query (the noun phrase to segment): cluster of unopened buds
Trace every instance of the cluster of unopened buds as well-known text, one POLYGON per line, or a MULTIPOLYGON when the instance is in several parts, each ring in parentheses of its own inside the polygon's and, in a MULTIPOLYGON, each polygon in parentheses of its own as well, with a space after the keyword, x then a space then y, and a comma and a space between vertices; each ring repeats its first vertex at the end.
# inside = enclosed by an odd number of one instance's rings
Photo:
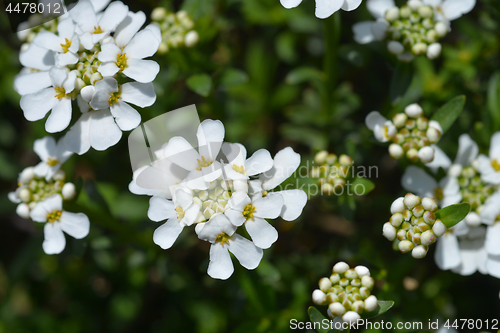
POLYGON ((424 5, 420 0, 411 0, 401 8, 393 7, 387 10, 385 14, 385 18, 389 25, 386 32, 387 46, 389 52, 396 55, 400 61, 411 61, 417 55, 424 54, 430 59, 435 59, 441 54, 442 47, 438 40, 446 35, 449 29, 448 25, 444 22, 439 20, 435 20, 435 10, 432 6, 424 5))
POLYGON ((332 318, 341 317, 344 322, 354 322, 361 318, 362 312, 371 312, 377 309, 378 305, 377 297, 371 294, 374 284, 374 279, 370 276, 370 272, 368 268, 364 266, 357 266, 351 269, 348 264, 344 262, 339 262, 333 266, 332 274, 329 278, 325 277, 319 280, 319 289, 314 290, 312 296, 313 302, 318 305, 328 305, 327 313, 332 318))
POLYGON ((75 184, 65 181, 66 176, 64 170, 59 170, 48 180, 44 177, 37 176, 34 171, 34 167, 28 167, 21 172, 18 178, 18 188, 9 194, 9 199, 13 202, 18 203, 16 213, 21 217, 26 218, 30 218, 30 211, 39 203, 54 195, 59 194, 66 200, 72 199, 76 195, 75 184))
POLYGON ((417 259, 425 257, 428 251, 428 247, 432 244, 447 231, 447 228, 441 220, 436 217, 435 213, 438 209, 437 200, 426 197, 422 199, 414 194, 408 193, 405 197, 401 197, 395 200, 391 206, 391 211, 392 215, 389 221, 384 224, 383 229, 383 234, 388 240, 393 241, 397 238, 399 250, 403 253, 412 252, 412 256, 417 259))
POLYGON ((162 7, 157 7, 152 11, 151 18, 154 24, 158 25, 160 27, 162 38, 162 42, 159 47, 158 52, 162 54, 167 53, 172 48, 177 48, 182 46, 191 47, 197 44, 199 40, 199 36, 196 30, 194 30, 194 22, 189 16, 186 11, 180 11, 176 13, 170 12, 162 7))
POLYGON ((399 159, 405 156, 409 161, 414 162, 420 161, 423 163, 428 163, 434 160, 435 150, 431 145, 437 143, 440 139, 443 131, 440 125, 437 121, 429 120, 423 116, 423 109, 417 104, 411 104, 406 107, 403 113, 399 113, 394 116, 392 121, 388 120, 377 111, 373 111, 367 116, 366 121, 367 126, 373 131, 377 140, 381 142, 392 142, 389 147, 389 154, 395 159, 399 159))
POLYGON ((343 188, 346 184, 348 180, 353 162, 352 158, 350 156, 343 154, 338 157, 334 154, 324 150, 317 153, 315 157, 314 162, 319 165, 313 167, 310 173, 310 177, 317 179, 319 187, 321 185, 321 192, 329 195, 335 193, 337 189, 343 188))

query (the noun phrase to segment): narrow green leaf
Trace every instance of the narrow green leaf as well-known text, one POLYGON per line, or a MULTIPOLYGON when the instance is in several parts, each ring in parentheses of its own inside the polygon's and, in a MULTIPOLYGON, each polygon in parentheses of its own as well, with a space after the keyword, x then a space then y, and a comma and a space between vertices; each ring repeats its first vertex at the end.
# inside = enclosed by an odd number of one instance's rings
POLYGON ((317 83, 318 81, 323 82, 325 75, 320 71, 315 68, 309 67, 300 67, 293 70, 286 76, 285 80, 287 84, 297 84, 307 82, 317 83))
POLYGON ((362 318, 370 319, 368 318, 373 318, 381 315, 388 311, 388 310, 394 306, 394 301, 390 301, 378 300, 378 308, 375 310, 362 316, 364 317, 362 318))
POLYGON ((310 320, 313 324, 316 323, 320 323, 316 325, 320 327, 315 329, 320 333, 325 333, 329 332, 329 328, 323 328, 323 320, 329 320, 318 310, 314 307, 312 306, 308 308, 308 313, 310 320))
POLYGON ((452 227, 461 221, 466 217, 469 212, 471 207, 469 203, 461 203, 459 204, 451 205, 446 207, 439 210, 435 213, 436 217, 440 219, 446 226, 448 228, 452 227))
POLYGON ((494 128, 500 127, 500 72, 496 72, 491 78, 489 82, 488 88, 487 101, 488 109, 492 118, 493 122, 494 128))
POLYGON ((243 71, 237 69, 231 68, 228 69, 223 72, 220 82, 221 86, 228 88, 237 85, 243 84, 247 82, 248 82, 249 78, 247 74, 243 71))
POLYGON ((432 116, 431 120, 437 121, 441 126, 443 130, 443 134, 450 128, 459 116, 463 109, 465 104, 465 96, 461 95, 454 98, 449 101, 444 105, 432 116))
POLYGON ((368 179, 364 178, 355 178, 355 179, 352 184, 351 192, 357 195, 358 195, 362 196, 367 194, 373 190, 375 186, 373 182, 368 179))
POLYGON ((404 96, 410 85, 412 81, 413 77, 413 68, 411 63, 406 63, 400 62, 395 69, 391 79, 390 85, 390 89, 389 93, 391 102, 396 103, 404 96))
POLYGON ((189 77, 186 82, 187 86, 192 90, 202 96, 207 97, 209 94, 211 90, 212 86, 212 80, 210 76, 206 74, 197 74, 189 77))

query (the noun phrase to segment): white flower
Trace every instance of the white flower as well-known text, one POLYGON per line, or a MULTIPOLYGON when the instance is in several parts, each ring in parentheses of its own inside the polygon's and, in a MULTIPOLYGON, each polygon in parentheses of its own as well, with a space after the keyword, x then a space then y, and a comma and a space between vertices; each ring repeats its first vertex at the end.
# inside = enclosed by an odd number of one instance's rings
POLYGON ((101 46, 101 51, 98 55, 98 59, 103 62, 98 69, 101 74, 105 77, 112 76, 119 72, 139 82, 146 83, 153 81, 158 73, 160 68, 157 62, 150 60, 143 60, 143 58, 150 57, 156 53, 161 42, 157 38, 152 30, 145 29, 133 35, 132 39, 126 38, 119 38, 125 34, 121 31, 117 31, 118 35, 115 38, 115 42, 106 43, 101 46))
POLYGON ((73 213, 64 211, 62 207, 62 197, 57 194, 39 203, 30 211, 30 217, 37 222, 45 222, 44 231, 45 239, 42 245, 44 251, 48 254, 56 254, 60 253, 64 250, 66 243, 65 237, 63 231, 74 238, 79 239, 86 237, 89 234, 90 224, 88 217, 82 213, 73 213))
POLYGON ((156 229, 153 235, 153 241, 165 250, 171 247, 185 226, 190 226, 195 222, 201 207, 194 203, 192 195, 182 189, 178 189, 175 193, 175 197, 174 202, 166 199, 162 197, 154 196, 150 199, 150 204, 148 212, 148 217, 152 220, 156 222, 167 220, 165 223, 156 229))
MULTIPOLYGON (((357 8, 361 4, 362 0, 316 0, 316 9, 315 13, 316 17, 323 19, 328 17, 337 11, 341 9, 347 11, 351 11, 357 8)), ((280 0, 281 4, 288 9, 296 7, 303 1, 301 0, 280 0)))
POLYGON ((500 192, 496 192, 496 193, 489 197, 480 212, 480 216, 481 220, 484 224, 488 225, 487 230, 485 242, 485 248, 489 255, 493 255, 496 256, 500 255, 500 198, 500 192))
MULTIPOLYGON (((436 246, 435 257, 436 265, 442 270, 449 270, 455 268, 459 266, 461 262, 460 250, 457 237, 454 233, 454 228, 448 232, 438 239, 436 246)), ((464 222, 460 222, 461 224, 466 223, 464 222)))
POLYGON ((32 42, 41 47, 55 52, 55 64, 58 66, 75 65, 78 61, 78 57, 77 53, 79 49, 79 41, 78 36, 75 32, 75 25, 71 18, 68 17, 58 22, 57 30, 58 34, 57 35, 51 32, 44 30, 39 32, 32 42))
POLYGON ((70 16, 78 26, 81 31, 79 38, 80 42, 85 48, 89 50, 93 48, 95 44, 101 41, 117 28, 118 25, 124 20, 128 13, 128 6, 124 5, 121 1, 115 1, 110 4, 102 14, 97 15, 93 5, 89 0, 80 0, 69 12, 70 16))
POLYGON ((264 219, 268 218, 272 219, 276 218, 280 215, 283 205, 283 197, 279 195, 268 196, 264 197, 251 199, 245 192, 237 191, 232 196, 229 201, 230 207, 224 213, 235 226, 240 226, 244 224, 246 229, 255 245, 260 248, 265 249, 269 248, 278 238, 278 231, 264 219))
POLYGON ((265 149, 261 149, 255 152, 252 156, 247 159, 247 153, 246 149, 243 145, 236 143, 223 143, 222 150, 229 162, 224 168, 225 174, 227 178, 234 180, 249 179, 250 176, 254 176, 267 171, 273 167, 273 160, 269 152, 265 149))
POLYGON ((14 84, 14 89, 21 95, 31 94, 39 91, 52 85, 51 77, 49 74, 49 70, 55 63, 55 57, 54 52, 40 47, 33 43, 31 43, 28 48, 29 49, 20 52, 19 59, 22 65, 25 66, 21 72, 15 77, 14 84))
POLYGON ((500 184, 500 132, 495 132, 491 138, 489 154, 489 157, 482 154, 478 156, 478 168, 481 175, 481 179, 487 183, 496 184, 500 184))
POLYGON ((476 0, 422 0, 423 4, 429 5, 435 8, 436 20, 451 21, 461 17, 462 15, 470 12, 474 7, 476 3, 476 0))
POLYGON ((477 227, 469 230, 469 232, 464 236, 459 238, 459 246, 461 262, 460 265, 452 269, 453 272, 466 276, 475 273, 477 270, 483 274, 487 274, 486 261, 487 263, 487 253, 484 246, 485 244, 485 240, 486 228, 482 227, 477 227))
POLYGON ((234 269, 229 252, 233 253, 243 267, 250 270, 255 269, 259 264, 263 256, 263 252, 261 248, 256 247, 253 243, 240 235, 235 233, 237 227, 232 224, 224 214, 219 214, 210 219, 197 235, 200 239, 208 241, 212 244, 210 248, 210 260, 207 273, 213 278, 226 280, 233 274, 234 269))
POLYGON ((396 134, 397 130, 392 121, 388 120, 384 117, 377 111, 372 111, 366 116, 365 122, 368 128, 373 131, 375 138, 380 142, 386 142, 390 140, 396 134))
POLYGON ((34 167, 34 172, 37 176, 41 177, 45 177, 47 181, 59 170, 61 166, 72 154, 72 152, 68 151, 65 146, 62 140, 56 143, 55 138, 48 136, 41 139, 35 140, 34 145, 34 150, 42 161, 38 165, 34 167))
POLYGON ((51 109, 52 111, 46 122, 45 128, 48 132, 53 133, 62 131, 68 126, 71 120, 72 107, 71 104, 72 99, 71 94, 75 88, 76 72, 72 71, 68 73, 66 69, 62 68, 52 67, 49 72, 52 87, 45 88, 35 93, 23 95, 20 103, 26 119, 30 121, 34 121, 42 119, 51 109))

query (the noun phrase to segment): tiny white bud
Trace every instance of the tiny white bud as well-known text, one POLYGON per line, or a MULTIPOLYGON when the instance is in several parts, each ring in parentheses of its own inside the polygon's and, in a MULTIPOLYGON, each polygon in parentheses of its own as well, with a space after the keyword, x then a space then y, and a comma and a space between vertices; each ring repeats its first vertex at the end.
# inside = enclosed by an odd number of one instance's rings
POLYGON ((373 288, 374 284, 374 279, 371 277, 366 275, 362 277, 361 278, 361 282, 362 286, 368 288, 370 291, 373 288))
POLYGON ((361 317, 357 312, 352 311, 348 311, 342 316, 342 320, 345 322, 349 323, 353 323, 362 318, 361 317))
POLYGON ((429 211, 434 212, 437 208, 438 207, 437 202, 435 199, 427 197, 424 197, 422 200, 422 205, 424 209, 429 211))
POLYGON ((339 262, 333 266, 333 272, 340 274, 346 273, 349 268, 350 268, 348 264, 344 262, 339 262))
POLYGON ((390 22, 392 22, 398 19, 399 17, 399 8, 395 6, 388 9, 385 14, 385 19, 390 22))
POLYGON ((404 240, 400 242, 399 241, 398 247, 401 252, 404 253, 408 252, 414 248, 414 244, 410 241, 408 240, 404 240))
POLYGON ((394 226, 392 226, 390 222, 386 222, 383 226, 383 236, 386 237, 389 241, 393 241, 395 239, 396 235, 396 230, 394 226))
POLYGON ((95 90, 94 86, 90 85, 83 87, 80 92, 82 99, 87 102, 90 102, 94 94, 95 90))
POLYGON ((393 118, 393 123, 397 128, 401 128, 405 126, 408 118, 406 114, 404 113, 397 113, 393 118))
POLYGON ((332 314, 336 316, 340 316, 344 314, 345 312, 346 311, 344 306, 339 302, 334 302, 336 303, 331 303, 328 308, 332 314))
POLYGON ((343 154, 339 156, 339 163, 343 166, 351 166, 353 163, 353 161, 351 157, 347 155, 343 154))
POLYGON ((416 118, 414 119, 421 117, 423 114, 423 110, 422 108, 419 104, 415 103, 414 103, 407 106, 404 111, 410 118, 416 118))
POLYGON ((243 191, 248 192, 248 182, 245 180, 233 180, 233 190, 236 191, 243 191))
POLYGON ((321 164, 325 163, 329 153, 325 150, 321 151, 316 154, 314 159, 315 163, 320 164, 321 164))
POLYGON ((402 197, 398 197, 391 205, 391 209, 390 207, 391 213, 391 214, 400 213, 402 213, 406 208, 404 204, 404 198, 402 197))
POLYGON ((431 143, 437 143, 439 140, 441 136, 441 134, 436 128, 428 126, 426 133, 426 137, 428 138, 431 143))
POLYGON ((370 312, 376 310, 378 306, 378 300, 376 296, 372 295, 371 295, 365 299, 364 303, 366 311, 370 312))
POLYGON ((21 184, 25 184, 29 182, 35 177, 34 168, 32 167, 28 167, 24 169, 19 176, 19 181, 21 184))
POLYGON ((400 42, 396 41, 389 41, 387 45, 387 48, 390 53, 397 55, 402 54, 404 51, 404 47, 400 42))
POLYGON ((411 14, 411 9, 407 7, 404 7, 400 9, 400 16, 403 18, 408 18, 411 14))
POLYGON ((23 218, 29 218, 30 209, 29 206, 25 203, 21 203, 17 206, 16 211, 17 215, 23 218))
POLYGON ((163 42, 162 42, 159 47, 158 49, 158 53, 163 54, 167 52, 168 52, 169 48, 167 44, 163 42))
POLYGON ((74 198, 76 194, 76 189, 74 184, 72 183, 65 183, 61 191, 61 193, 63 197, 65 200, 69 200, 74 198))
POLYGON ((480 225, 481 224, 481 220, 480 216, 476 213, 471 211, 471 212, 468 213, 464 220, 466 220, 465 221, 469 227, 476 227, 480 225))
POLYGON ((411 49, 414 54, 417 55, 418 55, 426 53, 427 49, 427 44, 425 43, 420 42, 413 45, 411 49))
POLYGON ((433 231, 429 230, 427 230, 421 234, 421 244, 427 246, 432 244, 436 241, 436 237, 433 231))
POLYGON ((20 190, 18 195, 22 202, 27 203, 31 201, 31 193, 29 189, 25 188, 24 188, 20 190))
POLYGON ((441 21, 436 23, 434 28, 436 31, 439 37, 443 37, 448 33, 449 29, 449 28, 445 23, 441 21))
POLYGON ((441 44, 439 43, 433 43, 428 46, 426 54, 429 59, 433 59, 437 58, 441 54, 442 48, 441 44))
POLYGON ((448 175, 452 177, 458 177, 461 175, 462 171, 462 166, 459 164, 454 164, 449 168, 448 173, 448 175))
POLYGON ((355 267, 355 270, 359 277, 366 276, 364 275, 370 276, 370 270, 365 266, 359 265, 355 267))
POLYGON ((441 220, 436 220, 436 221, 434 224, 432 229, 434 233, 438 238, 442 236, 446 232, 447 228, 446 227, 442 222, 441 220))
POLYGON ((97 72, 95 73, 93 73, 90 77, 90 81, 93 86, 95 83, 103 78, 101 74, 97 72))
POLYGON ((425 164, 430 162, 433 161, 435 152, 433 147, 427 146, 426 146, 419 149, 418 154, 418 156, 421 162, 425 164))
POLYGON ((395 159, 399 159, 404 156, 404 151, 401 145, 395 143, 391 143, 388 148, 390 156, 395 159))
POLYGON ((399 227, 402 224, 404 217, 402 213, 396 213, 392 215, 389 221, 391 225, 395 227, 399 227))
POLYGON ((184 42, 186 47, 191 47, 195 45, 199 42, 199 37, 198 33, 194 30, 191 30, 186 34, 184 38, 184 42))
POLYGON ((423 6, 423 3, 419 0, 409 0, 407 4, 410 9, 414 10, 414 11, 419 9, 419 7, 423 6))
POLYGON ((326 293, 332 286, 332 284, 329 278, 324 277, 319 280, 319 286, 320 290, 321 290, 326 293))
POLYGON ((81 78, 77 78, 75 84, 75 88, 76 90, 80 90, 87 85, 85 83, 81 78))
POLYGON ((158 8, 154 8, 151 14, 151 19, 155 21, 159 21, 165 18, 166 16, 166 9, 162 7, 156 7, 158 8))
POLYGON ((359 278, 358 277, 358 276, 355 270, 354 269, 350 269, 345 272, 345 276, 346 278, 351 280, 359 278))
POLYGON ((56 172, 55 172, 52 178, 54 179, 52 180, 59 181, 64 181, 64 180, 66 176, 65 172, 62 170, 60 169, 56 172))
POLYGON ((427 248, 423 245, 417 245, 412 251, 412 257, 418 259, 424 258, 426 256, 427 252, 427 248))
POLYGON ((423 18, 430 18, 434 16, 434 10, 429 6, 421 6, 418 10, 419 15, 423 18))
POLYGON ((332 284, 337 284, 340 280, 341 279, 339 274, 338 273, 334 273, 330 276, 330 280, 332 284))
POLYGON ((313 291, 312 295, 312 299, 314 303, 318 305, 322 305, 325 303, 326 299, 326 294, 322 291, 318 289, 317 289, 313 291))
POLYGON ((404 198, 403 201, 404 205, 409 209, 411 209, 421 203, 421 201, 419 197, 411 193, 407 193, 404 198))

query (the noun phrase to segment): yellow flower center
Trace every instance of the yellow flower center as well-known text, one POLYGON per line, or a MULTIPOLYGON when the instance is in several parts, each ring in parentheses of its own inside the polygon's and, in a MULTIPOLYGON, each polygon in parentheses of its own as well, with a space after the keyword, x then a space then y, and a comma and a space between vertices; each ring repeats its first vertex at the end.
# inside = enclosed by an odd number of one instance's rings
POLYGON ((175 210, 177 214, 177 219, 180 220, 184 218, 185 214, 185 213, 181 207, 176 207, 175 210))
POLYGON ((96 26, 98 27, 94 27, 94 32, 92 33, 97 34, 103 33, 103 31, 100 26, 96 26))
POLYGON ((62 212, 63 211, 59 211, 55 210, 50 213, 47 214, 47 221, 51 223, 58 221, 60 219, 62 212))
POLYGON ((59 99, 61 99, 65 97, 68 97, 69 94, 66 94, 65 89, 62 87, 54 87, 54 88, 56 92, 55 97, 59 99))
POLYGON ((117 58, 116 64, 118 68, 122 71, 127 67, 127 60, 126 53, 119 55, 118 53, 117 58))
POLYGON ((49 157, 50 158, 48 158, 46 163, 50 166, 52 167, 57 165, 60 162, 56 159, 53 159, 49 157))
POLYGON ((255 207, 251 204, 247 204, 243 211, 243 215, 248 221, 248 219, 252 219, 254 217, 255 207))
POLYGON ((500 163, 497 159, 493 159, 491 162, 491 165, 495 171, 499 172, 500 170, 500 163))
POLYGON ((202 155, 201 160, 197 159, 199 166, 195 168, 199 171, 201 171, 203 167, 207 167, 211 165, 213 162, 209 160, 205 160, 207 159, 203 156, 202 155))
POLYGON ((232 169, 237 172, 241 174, 244 174, 244 167, 242 166, 238 166, 235 164, 233 164, 232 169))
POLYGON ((434 190, 434 196, 437 201, 439 201, 443 200, 444 196, 443 193, 443 189, 439 187, 434 190))
POLYGON ((120 91, 113 93, 110 95, 109 102, 110 106, 117 103, 119 99, 121 96, 121 95, 120 91))
POLYGON ((63 49, 63 52, 66 53, 68 52, 70 47, 71 47, 71 41, 66 38, 65 39, 65 44, 60 44, 63 49))
POLYGON ((216 243, 227 244, 229 243, 230 236, 224 232, 220 234, 219 234, 216 239, 216 243))

